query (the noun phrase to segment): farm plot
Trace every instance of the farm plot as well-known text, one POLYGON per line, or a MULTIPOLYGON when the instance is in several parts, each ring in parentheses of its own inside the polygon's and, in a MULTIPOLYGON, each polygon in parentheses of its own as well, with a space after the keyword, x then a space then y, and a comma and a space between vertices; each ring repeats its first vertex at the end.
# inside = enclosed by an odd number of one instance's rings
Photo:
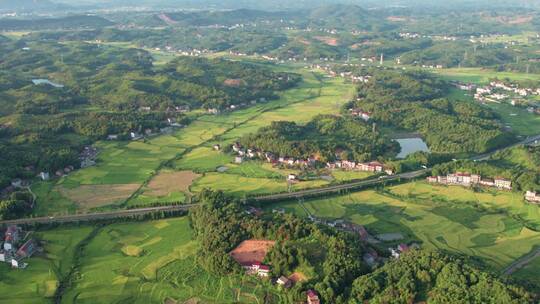
POLYGON ((246 240, 239 244, 234 250, 230 252, 231 257, 241 265, 249 265, 255 263, 261 263, 264 261, 265 257, 270 250, 275 244, 275 241, 261 240, 246 240))
POLYGON ((200 176, 191 171, 163 171, 152 179, 149 183, 147 187, 148 191, 145 192, 147 195, 158 196, 158 197, 166 195, 172 192, 187 192, 192 182, 200 176))
POLYGON ((193 150, 185 155, 179 160, 175 162, 175 168, 183 170, 192 170, 199 173, 216 171, 215 170, 219 167, 227 164, 233 162, 233 157, 230 155, 216 151, 208 147, 200 147, 193 150))
POLYGON ((78 243, 90 234, 93 228, 89 227, 72 227, 60 228, 44 231, 37 233, 37 237, 42 240, 45 245, 45 250, 44 254, 38 254, 28 260, 28 267, 23 270, 12 269, 5 263, 0 264, 0 303, 20 304, 35 303, 51 303, 59 282, 63 276, 67 274, 71 266, 75 248, 78 243))
POLYGON ((121 203, 126 200, 129 196, 139 188, 139 184, 124 184, 114 185, 111 184, 107 185, 82 185, 76 188, 68 188, 60 186, 57 188, 61 195, 78 204, 78 210, 85 211, 117 203, 121 203))
POLYGON ((127 205, 128 207, 137 206, 142 206, 154 204, 163 204, 184 202, 186 199, 186 195, 190 195, 189 188, 194 180, 201 176, 191 171, 174 171, 165 169, 151 179, 149 183, 142 188, 136 196, 128 201, 127 205))
POLYGON ((540 257, 535 258, 533 261, 523 268, 512 274, 512 277, 519 280, 523 280, 529 282, 531 282, 536 285, 536 287, 540 289, 540 276, 538 275, 540 272, 540 257))
MULTIPOLYGON (((410 184, 390 187, 390 193, 371 191, 365 191, 323 199, 308 200, 303 204, 311 214, 318 217, 331 219, 342 218, 367 227, 372 234, 401 233, 408 242, 414 241, 421 242, 423 247, 443 249, 481 258, 495 270, 500 270, 531 250, 536 245, 540 245, 540 233, 527 228, 523 223, 502 212, 504 205, 493 209, 479 208, 476 204, 461 197, 466 189, 458 191, 453 190, 451 194, 441 194, 427 197, 399 196, 410 184)), ((308 216, 297 202, 288 202, 266 207, 271 208, 280 207, 303 216, 308 216)), ((484 204, 494 204, 508 197, 506 192, 499 197, 492 198, 491 203, 482 197, 475 201, 484 204)))
POLYGON ((255 279, 237 276, 217 277, 207 273, 195 262, 197 243, 191 239, 191 232, 187 217, 146 222, 114 224, 103 228, 95 238, 88 244, 81 257, 80 275, 64 296, 63 303, 117 303, 128 301, 132 303, 164 303, 166 299, 180 303, 191 300, 199 300, 204 303, 260 303, 267 296, 276 299, 272 303, 279 303, 279 295, 260 285, 255 279), (99 298, 94 297, 99 294, 99 298))
POLYGON ((284 179, 280 180, 261 178, 251 178, 232 174, 220 173, 208 173, 194 183, 191 189, 194 193, 200 192, 206 188, 216 190, 221 190, 237 197, 242 197, 249 194, 251 195, 277 193, 287 191, 287 183, 284 179))

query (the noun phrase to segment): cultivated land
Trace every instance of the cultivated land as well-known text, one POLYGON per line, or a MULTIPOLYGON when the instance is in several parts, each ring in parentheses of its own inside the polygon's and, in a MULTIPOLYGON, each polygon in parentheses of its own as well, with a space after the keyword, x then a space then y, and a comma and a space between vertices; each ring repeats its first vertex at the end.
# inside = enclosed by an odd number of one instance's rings
POLYGON ((37 233, 45 241, 45 255, 28 259, 29 267, 24 270, 12 270, 4 264, 0 265, 0 273, 3 277, 0 281, 0 303, 54 303, 54 297, 59 281, 66 279, 75 257, 78 261, 72 285, 63 292, 61 303, 162 303, 168 299, 182 303, 191 300, 198 300, 202 303, 263 303, 263 299, 268 299, 268 303, 280 303, 280 293, 255 278, 240 276, 217 277, 202 270, 195 260, 197 243, 193 241, 187 217, 153 221, 112 224, 99 228, 88 226, 57 228, 37 233), (75 254, 74 249, 86 237, 88 242, 75 254))
POLYGON ((513 276, 514 278, 535 284, 536 286, 540 286, 540 276, 538 275, 540 272, 540 257, 537 257, 530 263, 526 266, 514 273, 513 276))
MULTIPOLYGON (((232 157, 212 150, 212 146, 216 143, 228 145, 241 136, 255 131, 273 121, 284 120, 291 120, 301 123, 306 122, 321 113, 338 113, 340 105, 352 97, 353 87, 337 79, 324 79, 319 75, 303 70, 295 70, 303 75, 304 81, 297 87, 282 93, 280 99, 231 113, 217 116, 203 115, 188 126, 171 135, 158 136, 144 141, 122 142, 99 142, 97 146, 100 152, 97 166, 79 170, 56 182, 40 183, 34 186, 38 199, 37 215, 61 214, 107 208, 109 206, 136 206, 184 200, 189 189, 173 191, 166 194, 161 191, 159 195, 152 195, 152 180, 159 177, 161 168, 171 167, 181 171, 187 170, 205 174, 200 180, 196 180, 191 190, 196 193, 204 187, 228 190, 228 185, 235 187, 241 183, 245 189, 238 190, 238 195, 282 192, 287 190, 286 180, 276 181, 277 175, 268 172, 261 175, 262 170, 253 166, 249 169, 241 168, 222 173, 215 172, 218 167, 231 164, 232 157), (97 187, 114 187, 123 191, 114 191, 106 195, 99 191, 94 191, 94 200, 90 203, 84 194, 97 187)), ((325 184, 322 180, 297 184, 296 189, 315 187, 325 184)), ((183 188, 182 181, 177 186, 183 188)), ((286 67, 275 67, 279 70, 286 67)))
POLYGON ((274 245, 276 241, 260 240, 255 240, 253 239, 244 241, 237 246, 230 254, 233 259, 242 265, 248 265, 252 263, 262 263, 265 257, 270 250, 274 245))
MULTIPOLYGON (((499 114, 502 123, 510 128, 519 135, 526 136, 536 135, 540 129, 540 116, 529 112, 525 109, 513 106, 506 103, 487 103, 487 106, 499 114)), ((482 85, 488 84, 490 80, 495 77, 502 79, 507 78, 514 81, 525 80, 540 80, 540 75, 536 74, 532 74, 505 72, 494 72, 493 70, 476 68, 464 68, 460 69, 444 69, 435 71, 444 79, 449 80, 453 80, 482 85)), ((457 89, 452 89, 448 97, 451 99, 467 100, 475 102, 471 94, 457 89)))
POLYGON ((475 192, 466 188, 429 185, 423 182, 416 182, 389 187, 382 191, 370 190, 327 198, 308 200, 302 203, 291 202, 268 205, 268 209, 282 207, 301 216, 307 216, 306 210, 316 217, 331 219, 343 218, 358 224, 365 225, 372 234, 399 233, 404 236, 404 242, 421 242, 423 247, 444 249, 480 258, 495 271, 499 271, 540 244, 540 233, 535 231, 540 227, 540 209, 536 206, 525 203, 521 193, 488 191, 484 192, 475 192))
POLYGON ((29 260, 29 266, 23 270, 14 270, 4 263, 0 264, 0 303, 26 304, 29 303, 51 303, 60 281, 68 274, 73 262, 73 258, 77 245, 91 233, 93 227, 68 227, 70 226, 39 232, 35 235, 45 243, 45 250, 44 254, 38 254, 29 260))

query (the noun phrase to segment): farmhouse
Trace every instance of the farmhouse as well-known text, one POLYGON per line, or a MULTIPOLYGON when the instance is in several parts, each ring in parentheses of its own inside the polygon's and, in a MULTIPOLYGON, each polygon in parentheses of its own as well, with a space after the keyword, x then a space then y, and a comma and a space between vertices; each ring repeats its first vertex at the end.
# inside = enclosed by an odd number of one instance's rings
POLYGON ((495 187, 496 187, 500 189, 511 190, 512 188, 511 184, 512 185, 511 181, 500 177, 494 179, 495 187))
POLYGON ((312 290, 308 290, 306 294, 307 296, 307 303, 310 304, 320 304, 320 300, 316 291, 312 290))
POLYGON ((427 182, 431 183, 435 183, 451 185, 458 185, 468 187, 475 185, 480 185, 488 187, 496 187, 500 189, 508 190, 512 190, 512 181, 499 177, 494 180, 490 179, 483 179, 481 175, 458 172, 454 174, 448 174, 445 176, 431 176, 426 178, 427 182))
POLYGON ((288 181, 294 181, 298 180, 298 176, 294 174, 289 174, 287 178, 288 181))
POLYGON ((46 181, 50 179, 50 176, 48 172, 41 172, 39 176, 40 176, 40 178, 44 181, 46 181))
POLYGON ((284 276, 280 276, 277 280, 276 282, 277 284, 286 288, 290 288, 292 285, 292 281, 287 278, 284 276))
POLYGON ((527 191, 525 195, 525 199, 531 203, 540 204, 540 194, 537 194, 537 192, 529 191, 527 191))
POLYGON ((351 109, 349 110, 352 116, 360 118, 365 121, 369 121, 371 118, 372 113, 364 111, 360 109, 351 109))
POLYGON ((262 264, 269 250, 275 245, 275 241, 259 240, 246 240, 239 244, 234 250, 230 252, 230 256, 245 269, 247 274, 256 275, 262 277, 268 277, 270 274, 270 266, 262 264))
POLYGON ((24 268, 28 265, 21 260, 31 257, 38 249, 38 246, 36 241, 32 239, 28 239, 22 246, 18 247, 22 243, 23 239, 22 233, 23 233, 22 229, 17 226, 9 226, 6 231, 4 235, 4 242, 2 248, 0 251, 0 262, 8 263, 14 268, 24 268))
POLYGON ((392 175, 394 171, 388 168, 385 169, 383 164, 379 162, 375 161, 367 163, 357 163, 353 161, 343 160, 331 163, 327 163, 326 167, 330 169, 334 169, 339 168, 347 170, 353 170, 371 172, 376 172, 380 173, 384 171, 387 175, 392 175))

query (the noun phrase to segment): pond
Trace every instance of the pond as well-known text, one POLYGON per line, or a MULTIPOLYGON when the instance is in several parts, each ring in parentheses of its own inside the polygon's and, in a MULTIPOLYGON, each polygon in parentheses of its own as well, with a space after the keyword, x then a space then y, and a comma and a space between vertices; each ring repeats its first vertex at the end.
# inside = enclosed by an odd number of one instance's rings
POLYGON ((420 151, 426 152, 430 152, 428 147, 427 145, 422 138, 418 137, 413 137, 415 138, 408 138, 396 139, 396 141, 400 144, 401 148, 401 152, 398 154, 397 158, 401 159, 405 158, 409 155, 420 151))
POLYGON ((55 83, 50 81, 46 79, 33 79, 32 82, 36 85, 46 84, 52 86, 56 88, 63 88, 64 86, 65 85, 55 83))

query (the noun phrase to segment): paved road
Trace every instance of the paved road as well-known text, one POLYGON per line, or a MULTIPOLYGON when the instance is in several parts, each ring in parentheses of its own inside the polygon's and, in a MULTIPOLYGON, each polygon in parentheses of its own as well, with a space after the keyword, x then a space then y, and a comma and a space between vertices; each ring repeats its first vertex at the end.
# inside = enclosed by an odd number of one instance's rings
POLYGON ((185 211, 196 205, 194 203, 189 205, 183 205, 163 206, 146 208, 122 210, 108 212, 85 214, 66 215, 66 216, 47 217, 29 218, 13 220, 0 221, 0 225, 14 225, 33 224, 56 223, 64 223, 84 221, 99 220, 105 219, 126 218, 160 212, 164 212, 185 211))
POLYGON ((345 190, 349 190, 362 187, 375 185, 390 181, 401 179, 412 179, 423 175, 430 171, 430 168, 411 172, 404 173, 392 176, 385 176, 375 179, 371 179, 350 183, 314 189, 303 190, 289 193, 284 193, 255 197, 249 199, 256 202, 272 201, 295 198, 310 196, 319 194, 339 192, 345 190))
MULTIPOLYGON (((158 212, 185 211, 196 205, 194 204, 189 205, 177 205, 135 209, 123 210, 99 213, 70 215, 65 216, 32 218, 4 221, 0 221, 0 225, 17 224, 50 223, 63 223, 103 219, 126 218, 138 215, 143 215, 158 212)), ((350 190, 362 187, 375 185, 399 179, 411 179, 419 177, 425 174, 432 169, 427 168, 426 169, 404 173, 393 176, 387 176, 380 178, 361 181, 315 189, 305 190, 295 192, 255 197, 249 199, 257 202, 278 200, 296 198, 319 194, 339 192, 345 190, 350 190)), ((507 147, 485 154, 477 156, 471 158, 471 160, 484 160, 498 151, 520 145, 532 143, 536 141, 540 141, 540 134, 528 138, 514 145, 507 147)))
POLYGON ((514 273, 516 271, 524 267, 535 259, 535 258, 540 257, 540 247, 538 247, 528 254, 522 257, 515 261, 501 272, 505 275, 510 275, 514 273))
POLYGON ((510 146, 505 147, 491 152, 480 155, 475 156, 470 158, 471 160, 480 161, 488 160, 492 155, 499 151, 515 147, 521 145, 525 145, 534 143, 538 141, 540 142, 540 134, 538 135, 532 136, 510 146))
MULTIPOLYGON (((394 176, 390 176, 379 179, 371 179, 362 181, 315 189, 304 190, 288 193, 283 193, 250 198, 250 200, 257 202, 282 200, 315 195, 319 194, 339 192, 345 190, 351 190, 356 188, 381 184, 387 181, 393 181, 399 179, 413 179, 421 176, 429 172, 432 168, 426 168, 426 169, 410 172, 399 174, 394 176)), ((480 161, 489 159, 492 155, 501 150, 512 148, 516 146, 530 144, 540 140, 540 134, 538 135, 532 136, 510 146, 498 149, 491 152, 469 158, 471 160, 480 161)))

